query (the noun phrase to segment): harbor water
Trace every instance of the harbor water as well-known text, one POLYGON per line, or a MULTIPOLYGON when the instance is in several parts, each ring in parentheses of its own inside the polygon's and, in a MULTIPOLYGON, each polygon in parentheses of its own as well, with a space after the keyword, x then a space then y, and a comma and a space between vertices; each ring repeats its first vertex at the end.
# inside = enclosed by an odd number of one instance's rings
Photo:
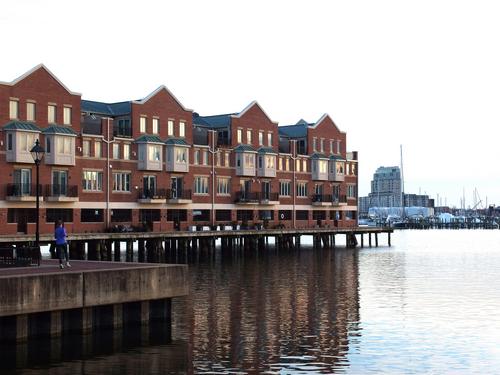
POLYGON ((305 244, 300 251, 277 252, 272 246, 264 252, 241 254, 216 254, 216 258, 202 258, 190 266, 190 296, 173 302, 173 325, 171 330, 154 327, 95 333, 89 337, 72 336, 45 342, 32 342, 13 348, 1 348, 0 369, 23 374, 54 373, 110 374, 235 373, 301 374, 320 373, 364 374, 371 373, 402 374, 472 374, 499 373, 500 363, 500 232, 493 230, 409 230, 394 232, 391 247, 386 246, 385 238, 381 238, 378 248, 314 250, 305 244))

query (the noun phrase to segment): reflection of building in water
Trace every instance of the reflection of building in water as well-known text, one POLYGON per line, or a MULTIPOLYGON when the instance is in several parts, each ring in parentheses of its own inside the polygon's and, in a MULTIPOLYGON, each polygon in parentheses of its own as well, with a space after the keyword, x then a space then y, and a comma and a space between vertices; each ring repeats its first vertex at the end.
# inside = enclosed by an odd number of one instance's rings
POLYGON ((345 250, 329 251, 306 251, 296 254, 282 253, 278 256, 269 255, 262 258, 236 258, 222 264, 192 266, 191 295, 188 299, 185 313, 192 322, 192 328, 188 334, 190 356, 193 360, 193 371, 216 370, 218 366, 255 371, 268 369, 270 363, 283 363, 283 356, 306 356, 315 362, 322 362, 329 370, 346 364, 346 356, 353 339, 359 333, 357 325, 359 320, 358 267, 357 253, 345 250))

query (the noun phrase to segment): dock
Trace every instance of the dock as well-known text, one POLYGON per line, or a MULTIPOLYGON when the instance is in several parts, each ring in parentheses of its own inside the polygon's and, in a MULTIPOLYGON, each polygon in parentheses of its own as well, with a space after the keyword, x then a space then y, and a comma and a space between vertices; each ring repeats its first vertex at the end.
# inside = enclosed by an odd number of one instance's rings
POLYGON ((58 260, 43 260, 39 267, 0 268, 0 341, 22 341, 32 337, 54 337, 69 332, 78 332, 85 333, 103 327, 118 328, 130 323, 147 324, 151 321, 160 320, 170 321, 170 307, 172 298, 188 295, 188 278, 186 265, 123 263, 80 261, 71 259, 71 268, 60 269, 58 260))

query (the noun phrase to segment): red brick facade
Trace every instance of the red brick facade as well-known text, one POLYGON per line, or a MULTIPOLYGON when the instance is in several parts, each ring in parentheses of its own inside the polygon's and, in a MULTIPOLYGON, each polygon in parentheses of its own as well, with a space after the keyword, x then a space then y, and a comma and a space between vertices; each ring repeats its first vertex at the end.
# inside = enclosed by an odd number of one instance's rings
POLYGON ((346 153, 346 134, 340 131, 329 116, 325 115, 317 123, 304 125, 307 155, 282 149, 282 145, 293 144, 294 136, 282 136, 277 123, 272 121, 257 102, 250 103, 241 113, 222 115, 222 125, 203 125, 193 120, 198 115, 187 109, 163 86, 142 100, 110 104, 82 101, 80 94, 69 91, 48 69, 41 65, 10 83, 0 83, 0 173, 5 177, 0 192, 0 234, 34 233, 34 190, 26 186, 35 182, 35 164, 26 159, 26 142, 38 138, 42 146, 54 148, 55 161, 43 160, 40 166, 40 181, 43 199, 40 212, 40 229, 42 233, 51 232, 57 219, 63 219, 69 232, 99 232, 118 225, 139 227, 146 225, 156 230, 187 229, 191 225, 229 224, 311 227, 317 224, 344 227, 357 225, 357 153, 346 153), (323 158, 340 159, 343 176, 336 181, 314 178, 312 171, 315 151, 323 158), (241 172, 239 162, 253 160, 253 171, 241 172), (66 156, 74 155, 74 163, 57 161, 59 152, 66 156), (252 199, 241 199, 243 183, 246 194, 253 192, 252 199), (319 196, 316 191, 328 197, 325 202, 315 203, 319 196), (294 178, 303 185, 299 194, 294 178), (55 117, 50 121, 49 111, 55 111, 55 117), (50 129, 54 124, 57 128, 53 134, 50 129), (332 196, 345 198, 332 201, 332 196))

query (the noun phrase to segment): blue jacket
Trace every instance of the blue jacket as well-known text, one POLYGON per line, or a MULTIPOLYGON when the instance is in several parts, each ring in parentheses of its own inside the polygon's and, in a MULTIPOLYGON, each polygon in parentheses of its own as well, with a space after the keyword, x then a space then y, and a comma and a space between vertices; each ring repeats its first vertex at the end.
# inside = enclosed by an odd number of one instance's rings
POLYGON ((66 244, 66 235, 67 237, 66 231, 64 227, 57 227, 54 235, 56 241, 56 245, 62 245, 66 244))

